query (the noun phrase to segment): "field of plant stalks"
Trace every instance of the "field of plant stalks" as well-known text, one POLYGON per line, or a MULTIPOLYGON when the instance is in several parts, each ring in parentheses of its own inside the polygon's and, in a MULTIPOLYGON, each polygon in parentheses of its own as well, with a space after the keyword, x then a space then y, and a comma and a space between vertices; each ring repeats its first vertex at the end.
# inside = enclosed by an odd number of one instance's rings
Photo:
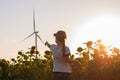
MULTIPOLYGON (((103 44, 101 44, 103 43, 99 40, 95 42, 89 41, 85 43, 86 47, 81 47, 76 48, 77 52, 78 53, 74 53, 80 57, 75 58, 74 55, 71 55, 70 58, 79 60, 81 64, 81 67, 77 67, 73 64, 71 64, 72 70, 72 74, 71 72, 72 79, 70 80, 120 80, 120 49, 112 46, 107 46, 103 44)), ((44 58, 42 58, 40 53, 38 52, 40 51, 35 51, 35 47, 33 45, 27 52, 19 51, 17 56, 16 59, 13 58, 9 61, 5 59, 0 59, 0 80, 52 80, 52 72, 53 64, 52 66, 53 61, 52 56, 52 52, 46 50, 44 53, 44 58)))

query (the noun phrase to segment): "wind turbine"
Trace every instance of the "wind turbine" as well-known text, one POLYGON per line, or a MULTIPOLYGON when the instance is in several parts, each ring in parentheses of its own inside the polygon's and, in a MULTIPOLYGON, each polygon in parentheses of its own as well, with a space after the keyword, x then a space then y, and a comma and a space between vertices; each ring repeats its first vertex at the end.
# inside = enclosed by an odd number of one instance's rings
MULTIPOLYGON (((37 52, 38 51, 37 48, 38 47, 37 44, 37 39, 38 37, 43 44, 44 44, 44 42, 38 34, 38 31, 36 31, 35 18, 35 12, 33 8, 33 31, 34 29, 33 33, 28 36, 23 40, 25 40, 32 36, 33 35, 35 35, 35 51, 37 52)), ((37 58, 37 53, 36 56, 37 58)))

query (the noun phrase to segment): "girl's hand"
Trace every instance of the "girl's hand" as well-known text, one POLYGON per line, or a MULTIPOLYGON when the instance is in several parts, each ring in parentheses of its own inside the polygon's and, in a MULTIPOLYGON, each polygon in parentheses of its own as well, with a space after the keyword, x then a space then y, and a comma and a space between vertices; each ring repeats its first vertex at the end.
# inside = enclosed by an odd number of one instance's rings
POLYGON ((49 47, 50 47, 50 45, 46 40, 45 45, 49 47))
POLYGON ((49 43, 46 41, 45 44, 46 45, 49 43))
POLYGON ((74 61, 74 62, 77 67, 81 67, 81 65, 79 61, 77 60, 74 61))

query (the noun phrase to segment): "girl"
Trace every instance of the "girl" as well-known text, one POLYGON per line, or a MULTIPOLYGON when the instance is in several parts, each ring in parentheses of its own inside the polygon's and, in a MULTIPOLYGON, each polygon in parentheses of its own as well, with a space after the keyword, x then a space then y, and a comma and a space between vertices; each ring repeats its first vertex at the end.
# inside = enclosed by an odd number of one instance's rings
POLYGON ((58 32, 54 34, 55 38, 56 44, 50 44, 47 42, 44 44, 47 45, 49 47, 53 54, 53 62, 54 60, 53 65, 53 80, 70 80, 70 76, 71 72, 70 64, 68 63, 74 63, 78 66, 80 66, 80 65, 79 61, 70 59, 69 56, 70 56, 70 52, 69 47, 68 48, 65 44, 65 40, 67 37, 65 32, 61 30, 59 31, 58 32))

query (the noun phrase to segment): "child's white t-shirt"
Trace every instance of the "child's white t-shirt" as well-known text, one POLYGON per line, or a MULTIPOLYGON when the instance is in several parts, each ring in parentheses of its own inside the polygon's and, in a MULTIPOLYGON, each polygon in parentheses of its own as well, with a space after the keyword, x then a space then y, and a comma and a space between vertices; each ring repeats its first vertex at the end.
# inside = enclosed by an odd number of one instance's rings
MULTIPOLYGON (((53 72, 64 72, 71 73, 71 69, 69 64, 67 63, 66 65, 63 61, 63 57, 62 54, 63 56, 62 51, 62 46, 58 46, 58 45, 53 44, 51 45, 50 46, 50 50, 52 51, 53 55, 53 61, 54 59, 53 64, 53 72)), ((65 53, 66 55, 70 55, 70 51, 68 47, 66 45, 65 49, 65 53)))

